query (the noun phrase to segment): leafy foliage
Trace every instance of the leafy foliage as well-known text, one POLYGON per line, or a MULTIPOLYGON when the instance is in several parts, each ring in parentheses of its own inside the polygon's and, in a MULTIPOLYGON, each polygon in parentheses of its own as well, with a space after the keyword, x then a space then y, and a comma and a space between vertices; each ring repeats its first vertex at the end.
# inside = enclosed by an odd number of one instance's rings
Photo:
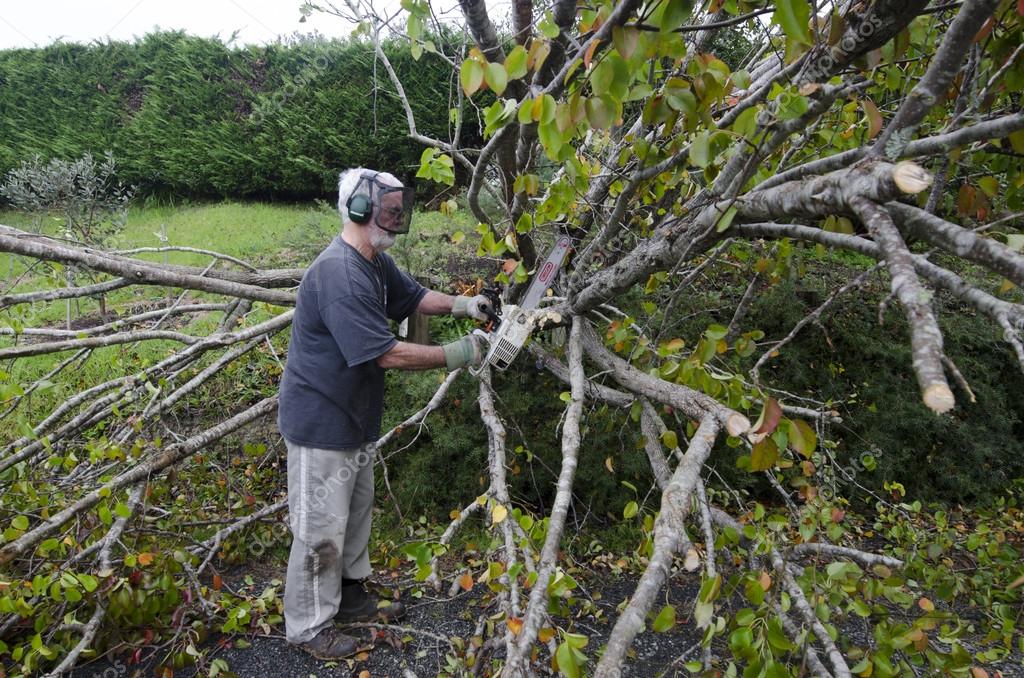
MULTIPOLYGON (((421 152, 408 143, 404 117, 392 106, 386 81, 377 76, 371 52, 361 43, 310 38, 258 47, 231 48, 219 40, 193 37, 179 32, 150 33, 133 43, 55 44, 43 48, 0 51, 0 81, 6 94, 0 104, 0 134, 7 142, 0 147, 0 174, 5 174, 25 158, 68 159, 109 149, 120 159, 119 178, 146 194, 302 198, 327 196, 333 191, 339 169, 356 165, 386 167, 402 178, 412 178, 421 152)), ((436 92, 449 90, 449 79, 442 61, 428 54, 415 63, 404 48, 389 42, 383 46, 406 83, 406 92, 425 132, 446 135, 450 124, 448 108, 436 92)))

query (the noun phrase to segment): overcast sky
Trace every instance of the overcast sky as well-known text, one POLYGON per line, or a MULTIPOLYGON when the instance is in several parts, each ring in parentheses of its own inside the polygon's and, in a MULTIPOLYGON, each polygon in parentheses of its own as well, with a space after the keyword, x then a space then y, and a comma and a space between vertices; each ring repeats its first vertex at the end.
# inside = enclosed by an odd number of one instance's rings
POLYGON ((105 0, 101 2, 86 0, 0 0, 0 49, 48 45, 56 40, 85 43, 108 38, 127 41, 156 29, 183 29, 191 34, 206 37, 217 35, 226 40, 237 30, 239 43, 264 43, 273 41, 278 35, 289 35, 296 31, 307 33, 315 30, 327 36, 343 36, 351 30, 350 24, 337 17, 314 14, 304 23, 299 23, 301 0, 105 0))

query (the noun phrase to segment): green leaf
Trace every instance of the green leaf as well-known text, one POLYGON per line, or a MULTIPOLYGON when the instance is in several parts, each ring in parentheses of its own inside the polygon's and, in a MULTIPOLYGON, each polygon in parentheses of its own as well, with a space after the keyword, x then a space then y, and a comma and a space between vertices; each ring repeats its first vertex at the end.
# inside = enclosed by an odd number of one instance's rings
POLYGON ((796 452, 808 459, 811 457, 817 446, 817 438, 816 433, 812 427, 802 420, 791 420, 788 433, 789 444, 796 452))
POLYGON ((709 155, 710 147, 710 138, 708 132, 702 132, 695 137, 691 143, 689 150, 689 157, 690 163, 703 169, 709 165, 710 161, 709 155))
POLYGON ((515 227, 516 232, 520 234, 531 232, 534 226, 532 216, 529 212, 524 212, 517 221, 515 227))
POLYGON ((716 232, 721 233, 728 229, 730 227, 733 220, 738 211, 736 207, 732 206, 727 209, 725 213, 721 216, 716 224, 716 232))
POLYGON ((633 55, 639 43, 640 31, 633 27, 623 27, 617 24, 612 31, 613 43, 616 49, 623 58, 628 59, 633 55))
POLYGON ((767 636, 768 640, 772 647, 783 652, 787 652, 792 651, 795 647, 783 630, 780 623, 777 619, 772 619, 769 623, 767 636))
POLYGON ((654 631, 661 633, 671 630, 676 625, 676 610, 674 606, 670 605, 665 605, 659 613, 653 623, 652 627, 654 631))
POLYGON ((433 181, 451 186, 454 182, 454 162, 451 156, 441 153, 437 148, 427 147, 421 155, 420 166, 415 177, 429 179, 433 181))
POLYGON ((669 32, 681 27, 691 14, 692 5, 689 0, 667 0, 667 4, 662 15, 661 20, 660 27, 663 32, 669 32))
POLYGON ((754 444, 750 458, 750 471, 763 471, 774 467, 779 455, 779 451, 775 442, 770 438, 766 438, 755 445, 754 444))
POLYGON ((779 120, 788 120, 798 118, 807 112, 809 105, 809 101, 806 97, 786 91, 778 97, 778 105, 776 114, 779 120))
POLYGON ((629 501, 625 506, 623 512, 624 519, 630 519, 636 516, 638 512, 639 507, 636 501, 629 501))
POLYGON ((674 449, 678 447, 678 441, 677 434, 671 430, 665 430, 661 436, 661 440, 668 449, 674 449))
POLYGON ((24 531, 28 529, 29 521, 27 517, 23 515, 17 515, 12 521, 12 526, 16 529, 24 531))
POLYGON ((77 579, 88 593, 92 593, 97 588, 98 580, 93 576, 86 574, 78 574, 77 579))
POLYGON ((729 645, 735 654, 742 656, 753 646, 753 631, 748 627, 739 627, 731 633, 729 639, 729 645))
POLYGON ((517 103, 513 100, 498 99, 484 111, 485 128, 484 133, 485 137, 489 137, 493 135, 500 129, 510 122, 516 112, 517 103))
POLYGON ((525 283, 529 278, 529 273, 522 261, 519 262, 514 272, 514 278, 515 282, 520 283, 525 283))
POLYGON ((592 97, 585 100, 585 108, 588 122, 595 129, 608 129, 612 124, 614 120, 614 110, 609 107, 603 98, 597 97, 592 97))
POLYGON ((985 176, 978 179, 977 184, 988 197, 993 198, 999 193, 999 184, 998 179, 994 176, 985 176))
POLYGON ((559 35, 560 31, 559 27, 555 22, 551 11, 546 11, 543 18, 538 24, 538 28, 545 37, 549 39, 554 39, 559 35))
POLYGON ((810 11, 810 6, 806 0, 776 0, 776 10, 773 14, 772 22, 780 26, 787 37, 796 42, 807 45, 811 44, 809 25, 810 11))
POLYGON ((719 324, 711 324, 705 331, 705 335, 710 341, 716 342, 724 338, 728 333, 728 328, 719 324))
POLYGON ((465 59, 461 65, 460 70, 460 82, 464 91, 467 96, 472 96, 481 86, 484 81, 485 71, 484 65, 479 61, 475 59, 465 59))
POLYGON ((528 71, 527 67, 528 53, 523 46, 517 45, 506 57, 504 65, 508 80, 514 80, 524 77, 528 71))
POLYGON ((520 124, 529 124, 534 121, 532 113, 533 105, 533 99, 526 97, 523 101, 520 106, 517 113, 517 119, 520 124))
POLYGON ((568 643, 564 642, 558 646, 556 653, 556 659, 560 673, 571 678, 579 678, 580 674, 580 667, 576 662, 576 658, 572 648, 568 643))
POLYGON ((598 96, 608 93, 610 90, 615 78, 615 69, 610 59, 606 58, 601 61, 593 70, 590 79, 591 87, 594 94, 598 96))
POLYGON ((616 102, 620 102, 628 96, 629 88, 632 83, 633 78, 629 67, 625 60, 617 54, 613 52, 606 55, 594 69, 591 76, 591 84, 594 94, 599 96, 608 95, 616 102))
POLYGON ((132 514, 128 506, 122 502, 116 504, 114 511, 119 517, 127 519, 132 514))
POLYGON ((499 96, 505 91, 508 81, 508 77, 504 66, 496 63, 487 63, 485 70, 485 80, 490 88, 494 91, 495 95, 499 96))
POLYGON ((564 144, 564 139, 555 122, 552 121, 547 123, 541 123, 538 127, 538 138, 550 157, 554 160, 564 144))

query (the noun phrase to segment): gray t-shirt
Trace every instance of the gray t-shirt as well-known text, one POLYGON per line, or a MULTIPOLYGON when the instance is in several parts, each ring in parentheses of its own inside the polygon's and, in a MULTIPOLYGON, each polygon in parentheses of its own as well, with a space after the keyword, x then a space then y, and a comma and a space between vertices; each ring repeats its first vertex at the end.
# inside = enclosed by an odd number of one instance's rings
POLYGON ((340 237, 336 237, 307 270, 300 284, 286 366, 280 389, 278 423, 283 436, 293 444, 326 449, 349 449, 379 439, 384 390, 384 370, 375 361, 397 343, 388 325, 388 319, 401 321, 415 310, 427 290, 398 268, 390 257, 381 253, 370 262, 340 237))

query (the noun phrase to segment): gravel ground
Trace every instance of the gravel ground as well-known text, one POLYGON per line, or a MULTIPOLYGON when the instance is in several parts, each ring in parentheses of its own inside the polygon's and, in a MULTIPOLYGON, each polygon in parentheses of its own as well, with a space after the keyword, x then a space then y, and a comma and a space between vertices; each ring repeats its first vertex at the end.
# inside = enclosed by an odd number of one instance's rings
MULTIPOLYGON (((213 635, 204 645, 208 659, 221 658, 227 661, 231 671, 243 678, 324 678, 328 676, 358 676, 365 670, 374 678, 401 677, 406 669, 421 677, 435 676, 444 668, 450 647, 445 639, 455 636, 468 639, 473 633, 476 620, 483 611, 485 587, 477 584, 471 591, 462 593, 451 599, 424 594, 419 600, 405 593, 401 599, 410 610, 398 627, 375 632, 367 628, 353 629, 349 632, 362 638, 373 647, 353 658, 336 664, 321 662, 291 645, 283 637, 283 626, 274 629, 271 635, 246 638, 252 645, 244 649, 233 647, 233 639, 213 635)), ((666 633, 645 632, 636 638, 625 675, 640 678, 677 674, 669 668, 683 651, 694 646, 701 636, 687 620, 681 619, 677 627, 666 633)), ((606 641, 617 615, 616 608, 632 592, 637 580, 636 575, 610 575, 601 578, 591 587, 581 583, 582 596, 591 598, 604 615, 599 619, 592 614, 573 620, 575 631, 588 635, 590 640, 585 652, 593 661, 593 651, 606 641)), ((143 658, 142 664, 127 666, 125 658, 106 659, 82 665, 71 674, 75 678, 131 678, 155 675, 158 657, 143 658)), ((697 591, 697 583, 685 585, 673 584, 668 591, 663 591, 664 601, 678 604, 681 613, 684 601, 692 600, 697 591)), ((174 678, 197 676, 194 666, 174 672, 174 678)), ((687 675, 680 661, 676 666, 680 675, 687 675)), ((570 620, 561 620, 564 628, 570 620)))
MULTIPOLYGON (((324 678, 330 676, 350 676, 362 678, 399 678, 435 676, 446 667, 446 655, 451 649, 447 638, 471 638, 477 618, 486 610, 489 590, 479 585, 450 599, 425 593, 416 599, 406 591, 401 596, 409 611, 398 627, 349 629, 349 633, 363 638, 368 648, 351 659, 336 663, 321 662, 286 642, 282 626, 273 629, 271 635, 248 636, 249 648, 236 648, 233 643, 241 636, 227 638, 214 634, 203 644, 207 662, 217 658, 224 659, 234 674, 243 678, 324 678)), ((699 576, 679 575, 659 594, 654 613, 664 604, 675 604, 678 614, 677 625, 667 633, 644 632, 635 639, 623 675, 635 678, 690 675, 683 667, 683 663, 700 657, 698 645, 701 635, 686 615, 699 589, 699 576)), ((638 579, 637 575, 601 573, 581 582, 575 597, 593 601, 592 614, 578 614, 572 619, 558 619, 558 625, 590 637, 584 652, 591 658, 584 672, 589 674, 595 663, 595 651, 606 642, 618 613, 616 608, 632 593, 638 579)), ((74 678, 136 678, 153 676, 160 657, 152 655, 129 667, 126 657, 99 660, 80 667, 71 674, 74 678)), ((872 632, 864 619, 852 618, 840 624, 841 633, 855 644, 866 645, 872 632)), ((988 664, 989 675, 1024 676, 1022 659, 1017 653, 996 665, 988 664)), ((283 579, 283 573, 255 566, 253 588, 258 592, 274 577, 283 579)), ((191 666, 174 672, 174 678, 204 675, 191 666)), ((720 605, 746 606, 743 599, 719 600, 720 605)), ((716 656, 730 656, 726 646, 716 648, 716 656)), ((543 651, 542 666, 550 666, 547 651, 543 651)), ((981 650, 967 641, 969 651, 981 650)), ((381 587, 381 593, 399 588, 381 587)), ((503 650, 493 657, 502 658, 503 650)))

